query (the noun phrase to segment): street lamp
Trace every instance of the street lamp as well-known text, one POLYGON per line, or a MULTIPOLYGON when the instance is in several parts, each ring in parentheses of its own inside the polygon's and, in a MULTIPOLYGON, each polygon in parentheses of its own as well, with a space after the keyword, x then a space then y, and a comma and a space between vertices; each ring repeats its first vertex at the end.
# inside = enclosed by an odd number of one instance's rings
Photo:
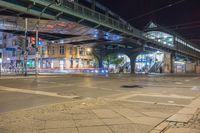
POLYGON ((87 48, 86 50, 87 52, 91 52, 91 48, 87 48))
POLYGON ((58 5, 61 4, 61 0, 55 0, 52 2, 43 9, 39 16, 38 20, 36 24, 36 53, 35 62, 35 66, 36 78, 38 78, 38 59, 39 55, 38 46, 38 33, 39 35, 38 30, 40 19, 42 15, 48 7, 49 7, 54 4, 58 5))

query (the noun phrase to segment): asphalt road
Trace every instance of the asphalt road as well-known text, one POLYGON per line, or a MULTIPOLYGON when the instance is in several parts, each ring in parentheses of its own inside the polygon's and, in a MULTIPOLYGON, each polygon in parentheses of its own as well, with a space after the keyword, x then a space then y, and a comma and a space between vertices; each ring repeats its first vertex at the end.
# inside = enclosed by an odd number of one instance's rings
POLYGON ((152 103, 175 106, 184 106, 190 103, 195 98, 200 95, 200 78, 196 75, 183 75, 179 76, 171 75, 170 76, 162 75, 147 76, 141 75, 136 76, 130 75, 118 75, 104 76, 82 75, 53 75, 49 76, 42 76, 37 79, 31 78, 26 78, 24 79, 20 78, 0 79, 0 112, 14 111, 16 110, 34 107, 44 105, 82 99, 87 98, 97 98, 101 97, 114 100, 114 99, 132 102, 147 103, 153 104, 152 103), (128 85, 128 87, 121 87, 124 85, 128 85))

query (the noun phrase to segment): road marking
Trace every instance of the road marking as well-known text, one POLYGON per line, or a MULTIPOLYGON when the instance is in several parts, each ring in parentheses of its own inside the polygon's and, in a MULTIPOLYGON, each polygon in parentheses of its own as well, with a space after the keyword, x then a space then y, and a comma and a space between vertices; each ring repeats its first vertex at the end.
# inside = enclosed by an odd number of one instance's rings
POLYGON ((50 84, 48 83, 53 84, 65 86, 73 86, 73 84, 69 83, 61 83, 50 81, 37 81, 40 83, 46 83, 50 84))
POLYGON ((184 81, 189 82, 191 80, 186 80, 184 81))
POLYGON ((117 98, 118 100, 122 100, 134 97, 139 96, 144 96, 155 97, 166 98, 170 98, 185 99, 194 99, 195 97, 186 96, 176 95, 174 94, 170 95, 156 94, 130 94, 132 95, 128 95, 117 98))
POLYGON ((22 89, 12 88, 4 87, 0 86, 0 90, 4 91, 15 92, 23 93, 30 94, 41 95, 55 97, 62 98, 66 98, 71 99, 79 97, 80 96, 74 96, 76 95, 70 96, 66 96, 60 95, 56 93, 51 92, 39 91, 30 90, 22 89))
POLYGON ((146 84, 142 85, 145 87, 162 87, 173 88, 171 87, 180 88, 191 88, 192 86, 193 85, 190 86, 181 84, 167 85, 150 85, 150 86, 146 84))
POLYGON ((174 101, 168 101, 168 103, 174 103, 174 101))
POLYGON ((175 84, 180 85, 184 83, 181 82, 175 82, 175 84))
POLYGON ((120 100, 118 101, 123 101, 135 103, 138 103, 151 104, 164 105, 169 106, 177 106, 184 107, 188 105, 183 104, 168 103, 156 102, 147 101, 135 100, 120 100))
POLYGON ((200 87, 198 86, 193 86, 191 90, 194 91, 200 91, 200 87))
POLYGON ((102 90, 115 91, 115 90, 108 88, 99 88, 102 90))

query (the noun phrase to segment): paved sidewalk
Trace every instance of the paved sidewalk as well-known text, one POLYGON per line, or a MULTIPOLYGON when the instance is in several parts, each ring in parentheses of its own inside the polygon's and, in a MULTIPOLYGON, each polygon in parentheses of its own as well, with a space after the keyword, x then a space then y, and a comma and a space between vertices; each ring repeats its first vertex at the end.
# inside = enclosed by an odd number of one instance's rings
POLYGON ((184 108, 180 110, 175 114, 170 117, 155 127, 150 133, 200 133, 200 97, 196 99, 190 104, 184 108))
POLYGON ((0 133, 150 133, 159 133, 163 132, 170 133, 199 133, 200 129, 199 123, 200 119, 200 111, 196 109, 199 109, 200 105, 199 99, 197 99, 185 108, 177 107, 166 106, 155 104, 149 104, 133 103, 122 101, 105 99, 101 98, 96 99, 90 98, 86 98, 86 99, 75 101, 51 105, 47 105, 13 112, 9 112, 0 114, 0 133))
POLYGON ((114 101, 103 99, 88 99, 90 98, 82 100, 65 103, 39 107, 35 108, 0 114, 0 132, 3 133, 146 133, 152 130, 153 126, 154 127, 179 110, 181 107, 167 107, 160 105, 139 105, 139 103, 133 103, 118 101, 114 101), (160 112, 152 111, 156 109, 160 110, 160 112), (143 110, 140 109, 143 108, 143 110))

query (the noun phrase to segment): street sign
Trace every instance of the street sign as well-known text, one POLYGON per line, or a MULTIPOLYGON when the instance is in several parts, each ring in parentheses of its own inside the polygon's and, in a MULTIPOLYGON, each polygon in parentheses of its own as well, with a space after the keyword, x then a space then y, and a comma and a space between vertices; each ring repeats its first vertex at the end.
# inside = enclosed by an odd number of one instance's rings
POLYGON ((15 51, 15 48, 6 48, 6 51, 15 51))

